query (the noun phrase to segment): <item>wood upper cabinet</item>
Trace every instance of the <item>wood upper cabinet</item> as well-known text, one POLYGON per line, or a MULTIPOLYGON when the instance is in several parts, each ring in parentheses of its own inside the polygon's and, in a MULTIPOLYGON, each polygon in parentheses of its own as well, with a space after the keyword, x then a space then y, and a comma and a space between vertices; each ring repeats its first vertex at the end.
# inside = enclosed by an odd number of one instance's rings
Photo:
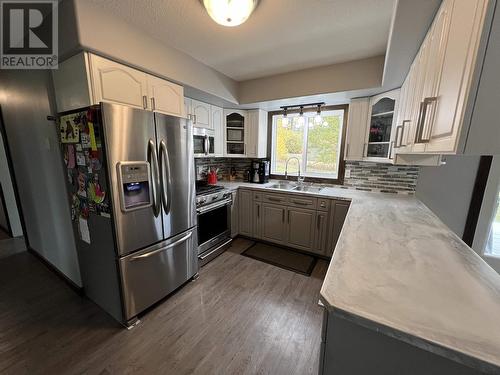
POLYGON ((224 132, 225 144, 224 155, 228 157, 246 157, 246 150, 248 134, 248 113, 246 110, 224 109, 224 132))
POLYGON ((252 190, 240 189, 238 195, 238 201, 239 223, 239 234, 250 237, 254 236, 253 235, 253 205, 252 190))
POLYGON ((211 108, 210 104, 199 101, 192 99, 191 106, 191 118, 193 121, 193 125, 197 127, 205 128, 209 129, 213 129, 211 118, 211 108))
POLYGON ((331 206, 329 222, 328 226, 329 230, 329 235, 327 241, 325 256, 332 256, 343 226, 345 219, 347 215, 350 203, 346 201, 338 201, 336 200, 331 202, 331 206))
POLYGON ((109 102, 131 106, 136 108, 147 109, 151 108, 148 99, 148 85, 146 73, 137 70, 96 55, 90 55, 90 64, 92 75, 92 86, 93 90, 94 104, 101 102, 109 102))
POLYGON ((247 139, 246 154, 247 157, 258 158, 263 158, 267 157, 267 144, 268 128, 267 124, 268 120, 268 115, 266 111, 259 109, 255 110, 249 110, 248 113, 247 139))
POLYGON ((286 220, 286 206, 274 204, 266 203, 262 203, 261 207, 262 209, 261 239, 263 240, 280 244, 286 244, 287 223, 286 220))
POLYGON ((162 113, 178 116, 185 116, 183 87, 168 81, 116 62, 87 52, 82 52, 60 63, 58 69, 52 72, 58 113, 105 102, 109 102, 162 113))
POLYGON ((348 118, 346 134, 345 160, 354 161, 364 160, 364 148, 366 129, 368 121, 368 115, 370 102, 370 98, 358 98, 356 99, 352 99, 349 105, 348 114, 348 118))
POLYGON ((500 131, 495 121, 475 121, 478 116, 484 119, 497 119, 497 105, 491 104, 500 102, 500 96, 498 72, 493 69, 484 69, 489 61, 494 61, 496 56, 500 57, 500 14, 494 10, 499 6, 497 2, 489 0, 443 0, 441 5, 413 63, 405 82, 406 90, 401 102, 402 111, 398 118, 398 126, 402 126, 402 120, 406 120, 406 125, 400 133, 404 136, 397 143, 396 154, 426 154, 431 155, 468 153, 477 155, 500 153, 500 131))
POLYGON ((371 97, 368 115, 368 124, 366 128, 366 135, 364 149, 364 157, 369 160, 377 161, 388 162, 391 157, 394 144, 395 132, 395 123, 400 90, 398 89, 371 97))
POLYGON ((314 210, 304 209, 292 207, 287 207, 287 245, 289 246, 307 251, 315 251, 314 245, 316 232, 315 228, 316 220, 316 211, 314 210))
POLYGON ((148 92, 150 100, 150 106, 153 111, 176 116, 183 117, 185 113, 184 104, 183 88, 180 86, 160 78, 149 75, 147 76, 148 92))
POLYGON ((214 131, 214 156, 219 157, 224 156, 224 130, 223 109, 219 107, 211 105, 210 107, 211 121, 211 125, 214 131))

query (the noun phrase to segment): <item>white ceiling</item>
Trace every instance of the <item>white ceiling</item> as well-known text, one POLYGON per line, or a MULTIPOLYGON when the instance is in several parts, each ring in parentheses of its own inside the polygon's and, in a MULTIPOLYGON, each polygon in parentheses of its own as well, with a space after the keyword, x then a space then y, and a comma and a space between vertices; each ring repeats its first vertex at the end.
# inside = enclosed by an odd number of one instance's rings
POLYGON ((394 2, 394 0, 262 0, 254 13, 247 22, 237 28, 228 28, 218 25, 212 21, 198 0, 88 0, 122 18, 168 45, 176 48, 224 74, 238 81, 250 79, 307 68, 360 59, 385 54, 394 2))

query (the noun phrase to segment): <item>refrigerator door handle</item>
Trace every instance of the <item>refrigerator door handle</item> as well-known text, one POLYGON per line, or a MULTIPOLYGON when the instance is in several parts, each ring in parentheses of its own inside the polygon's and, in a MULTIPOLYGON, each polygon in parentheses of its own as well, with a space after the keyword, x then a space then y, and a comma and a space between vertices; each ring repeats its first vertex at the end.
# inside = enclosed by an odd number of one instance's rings
POLYGON ((149 139, 148 144, 148 152, 147 159, 151 166, 151 175, 153 194, 153 212, 155 217, 158 217, 160 212, 160 199, 161 201, 160 192, 160 187, 158 159, 156 151, 156 147, 155 142, 151 139, 149 139))
POLYGON ((161 248, 141 255, 133 256, 131 259, 132 261, 147 258, 156 254, 163 252, 180 244, 188 240, 192 236, 193 232, 189 232, 189 233, 173 243, 161 248))
POLYGON ((170 170, 170 166, 167 148, 165 140, 162 139, 160 143, 160 150, 159 154, 160 164, 161 186, 163 207, 165 211, 165 214, 169 214, 171 205, 170 193, 171 191, 170 170))

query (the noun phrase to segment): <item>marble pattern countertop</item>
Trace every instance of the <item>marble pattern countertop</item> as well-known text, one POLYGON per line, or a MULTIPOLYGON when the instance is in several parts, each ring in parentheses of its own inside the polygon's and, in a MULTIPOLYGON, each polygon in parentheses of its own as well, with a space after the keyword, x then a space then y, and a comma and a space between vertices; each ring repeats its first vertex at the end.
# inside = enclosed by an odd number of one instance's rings
MULTIPOLYGON (((357 191, 352 189, 326 188, 319 193, 291 192, 292 193, 351 200, 351 205, 320 293, 323 304, 329 309, 345 318, 398 339, 488 373, 500 374, 500 276, 491 268, 418 199, 412 196, 357 191)), ((286 191, 268 188, 275 182, 263 185, 241 182, 222 182, 219 184, 233 190, 242 187, 290 193, 286 191)))

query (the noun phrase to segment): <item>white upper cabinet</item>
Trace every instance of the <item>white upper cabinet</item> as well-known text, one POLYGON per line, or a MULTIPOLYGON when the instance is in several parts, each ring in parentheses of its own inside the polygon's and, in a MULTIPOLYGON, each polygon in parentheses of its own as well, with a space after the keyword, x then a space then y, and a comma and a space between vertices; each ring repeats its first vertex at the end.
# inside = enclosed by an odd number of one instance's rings
POLYGON ((146 73, 137 70, 104 58, 94 55, 90 55, 90 63, 92 76, 94 103, 105 102, 109 102, 126 105, 143 109, 149 109, 150 105, 148 102, 148 86, 146 73))
POLYGON ((226 109, 224 111, 224 130, 225 144, 224 155, 228 157, 245 157, 246 155, 247 139, 248 135, 248 113, 246 110, 226 109))
POLYGON ((258 108, 257 110, 249 110, 248 113, 247 139, 246 154, 247 157, 256 158, 266 158, 267 154, 268 116, 267 112, 258 108))
POLYGON ((59 69, 52 72, 58 112, 62 112, 105 102, 116 103, 142 109, 151 110, 172 115, 184 116, 183 87, 124 65, 90 53, 83 52, 59 64, 59 69))
POLYGON ((349 105, 346 139, 345 156, 345 160, 352 161, 358 161, 363 159, 365 134, 368 121, 368 117, 370 98, 358 98, 356 99, 352 99, 349 105))
POLYGON ((345 153, 345 160, 355 161, 364 160, 383 163, 392 163, 393 148, 395 141, 396 116, 399 98, 399 89, 371 97, 352 99, 349 105, 345 153))
POLYGON ((224 124, 223 126, 224 121, 223 116, 224 118, 223 109, 216 106, 210 105, 211 125, 214 130, 214 156, 219 157, 224 156, 224 124))
POLYGON ((148 88, 148 92, 150 100, 150 106, 153 111, 181 117, 185 114, 184 103, 183 88, 180 86, 160 78, 149 75, 147 76, 148 88))
POLYGON ((499 83, 498 71, 483 69, 489 59, 494 60, 493 56, 500 56, 499 37, 495 38, 495 30, 500 30, 500 16, 493 11, 497 3, 491 0, 443 0, 429 31, 415 59, 403 86, 406 92, 402 97, 398 117, 398 127, 402 126, 399 133, 403 135, 396 143, 396 154, 493 154, 500 153, 500 132, 496 123, 498 105, 483 106, 483 103, 500 103, 500 94, 499 88, 480 91, 492 81, 499 83), (495 119, 495 121, 476 121, 479 112, 482 119, 495 119), (475 143, 469 145, 469 140, 475 143))
POLYGON ((212 123, 211 122, 210 105, 206 103, 192 99, 191 102, 191 113, 190 111, 192 121, 194 126, 202 128, 213 129, 212 123))
POLYGON ((370 101, 368 116, 368 122, 365 139, 364 152, 364 157, 368 160, 386 162, 390 162, 394 144, 395 130, 395 122, 397 110, 397 106, 400 90, 398 89, 372 97, 370 101))

